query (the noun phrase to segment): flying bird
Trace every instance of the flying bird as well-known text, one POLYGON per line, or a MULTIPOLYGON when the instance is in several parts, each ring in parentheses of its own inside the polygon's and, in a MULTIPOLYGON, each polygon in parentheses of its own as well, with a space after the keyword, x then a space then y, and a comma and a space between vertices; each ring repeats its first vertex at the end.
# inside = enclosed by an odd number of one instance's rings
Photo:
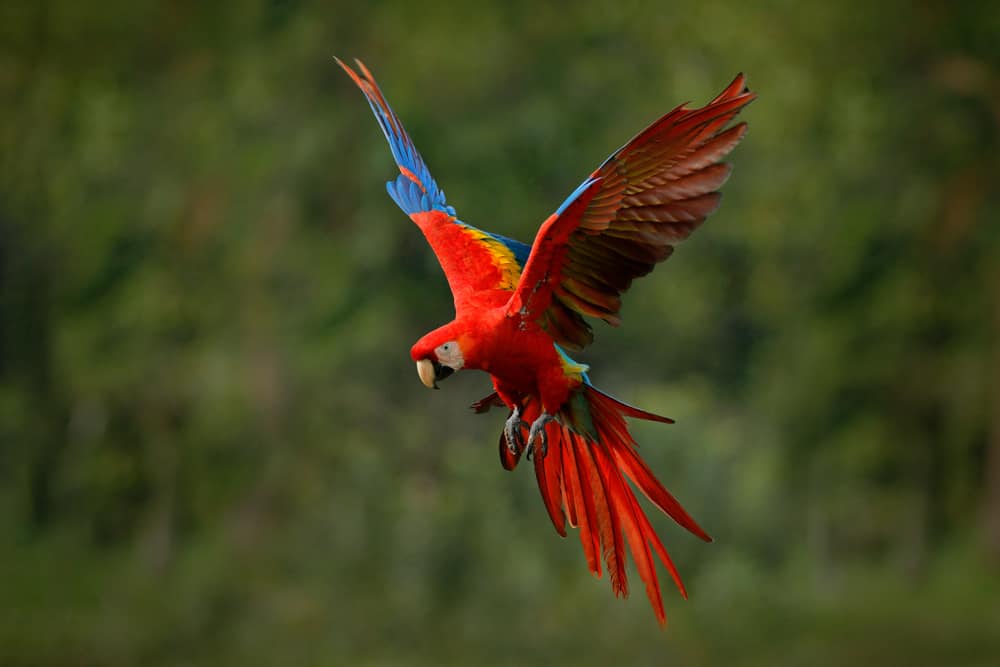
POLYGON ((453 294, 455 319, 419 339, 410 350, 420 381, 430 389, 458 370, 479 369, 491 375, 494 392, 472 405, 477 413, 504 406, 510 413, 500 434, 499 451, 503 467, 512 471, 523 456, 532 461, 544 505, 557 533, 566 537, 566 524, 577 528, 589 569, 600 578, 603 560, 616 596, 627 596, 626 543, 660 625, 665 625, 665 612, 653 556, 661 561, 684 598, 688 598, 679 573, 636 498, 631 481, 656 507, 703 541, 712 540, 656 478, 638 452, 625 417, 672 424, 671 419, 625 404, 594 387, 586 366, 568 356, 592 343, 593 332, 585 317, 620 325, 621 297, 635 278, 648 274, 719 206, 721 188, 732 168, 722 160, 747 133, 746 123, 729 124, 754 97, 741 74, 713 100, 698 110, 681 105, 660 118, 611 155, 541 225, 531 246, 460 221, 365 64, 356 59, 357 70, 335 59, 364 94, 384 134, 401 173, 386 184, 389 195, 420 229, 437 257, 453 294))

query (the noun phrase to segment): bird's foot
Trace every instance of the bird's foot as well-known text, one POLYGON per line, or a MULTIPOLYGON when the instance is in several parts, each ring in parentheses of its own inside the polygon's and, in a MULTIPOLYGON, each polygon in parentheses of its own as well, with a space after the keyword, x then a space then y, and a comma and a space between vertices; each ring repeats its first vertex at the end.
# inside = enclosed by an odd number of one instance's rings
POLYGON ((547 442, 546 425, 554 419, 554 416, 546 412, 542 412, 536 420, 531 425, 528 440, 526 447, 526 458, 530 460, 535 453, 542 457, 546 456, 547 450, 547 442))
POLYGON ((522 429, 527 426, 526 422, 522 421, 520 417, 520 412, 516 407, 506 422, 504 428, 504 434, 507 446, 510 452, 516 456, 519 455, 525 446, 522 429))

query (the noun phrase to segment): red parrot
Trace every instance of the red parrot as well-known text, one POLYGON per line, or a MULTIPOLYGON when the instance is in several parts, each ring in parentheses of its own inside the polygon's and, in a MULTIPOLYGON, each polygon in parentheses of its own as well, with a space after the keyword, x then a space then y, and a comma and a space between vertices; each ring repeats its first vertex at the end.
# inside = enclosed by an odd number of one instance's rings
POLYGON ((624 546, 628 546, 660 626, 665 625, 665 613, 653 555, 658 556, 685 599, 688 595, 675 566, 639 504, 630 482, 664 513, 704 541, 712 540, 662 485, 640 457, 624 417, 669 423, 673 420, 630 406, 596 389, 588 378, 588 366, 571 360, 565 350, 578 351, 592 342, 593 333, 583 315, 620 325, 621 297, 635 278, 646 275, 719 206, 721 188, 732 168, 721 161, 746 134, 746 123, 726 126, 754 98, 741 73, 720 95, 699 110, 681 105, 646 128, 599 166, 540 227, 532 246, 460 222, 365 64, 356 60, 358 71, 336 60, 363 92, 388 142, 401 174, 387 183, 388 194, 421 230, 439 260, 454 297, 455 319, 417 340, 410 351, 420 379, 429 389, 459 369, 478 369, 490 374, 495 392, 471 406, 478 412, 505 406, 511 411, 499 438, 501 465, 512 471, 524 453, 532 461, 543 502, 557 533, 566 537, 566 523, 577 528, 590 571, 600 578, 602 555, 616 596, 628 596, 624 546))

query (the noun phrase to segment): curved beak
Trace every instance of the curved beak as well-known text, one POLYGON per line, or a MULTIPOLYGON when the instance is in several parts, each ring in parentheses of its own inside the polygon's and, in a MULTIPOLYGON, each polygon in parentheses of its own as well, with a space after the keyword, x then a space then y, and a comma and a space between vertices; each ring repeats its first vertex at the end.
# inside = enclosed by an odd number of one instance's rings
POLYGON ((426 387, 434 389, 439 389, 437 382, 451 375, 455 370, 443 365, 436 361, 428 359, 422 359, 416 362, 417 372, 421 381, 426 387))

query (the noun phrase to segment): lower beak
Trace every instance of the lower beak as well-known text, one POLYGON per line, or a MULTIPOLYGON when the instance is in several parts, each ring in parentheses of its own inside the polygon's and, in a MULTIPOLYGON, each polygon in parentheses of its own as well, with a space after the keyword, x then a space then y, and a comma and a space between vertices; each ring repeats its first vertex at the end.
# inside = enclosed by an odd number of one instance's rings
POLYGON ((421 381, 427 388, 438 389, 437 381, 442 380, 453 373, 454 369, 440 364, 439 362, 428 359, 423 359, 416 362, 417 372, 421 381))

